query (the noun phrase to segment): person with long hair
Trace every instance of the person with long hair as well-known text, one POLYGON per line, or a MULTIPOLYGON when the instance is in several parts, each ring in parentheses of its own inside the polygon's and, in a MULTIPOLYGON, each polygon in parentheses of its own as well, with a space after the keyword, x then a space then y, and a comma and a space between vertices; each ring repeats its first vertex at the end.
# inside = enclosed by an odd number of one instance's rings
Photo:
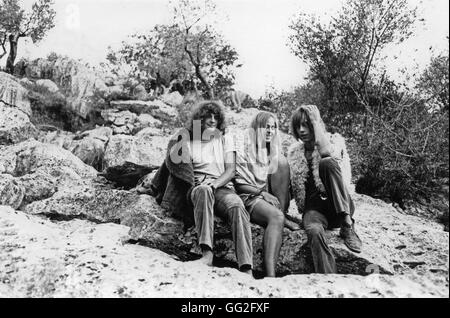
POLYGON ((259 112, 253 119, 249 128, 239 144, 237 155, 237 162, 235 184, 236 189, 250 215, 250 221, 265 228, 263 243, 264 265, 267 277, 276 277, 276 266, 282 243, 282 235, 285 222, 285 213, 288 209, 290 200, 289 189, 289 168, 287 160, 281 151, 281 145, 278 132, 278 123, 277 118, 273 113, 265 112, 259 112))
POLYGON ((209 266, 213 266, 214 220, 215 215, 225 219, 231 227, 237 262, 240 271, 252 274, 253 260, 252 239, 249 214, 246 210, 231 181, 235 177, 236 163, 236 152, 234 140, 225 133, 226 125, 224 107, 220 101, 203 101, 197 102, 185 126, 173 135, 169 143, 165 159, 149 185, 141 191, 149 193, 155 197, 158 204, 170 211, 175 216, 183 219, 185 232, 195 228, 199 245, 201 249, 202 257, 197 261, 209 266))
POLYGON ((353 217, 355 209, 350 193, 351 175, 350 163, 344 139, 341 135, 327 133, 318 108, 314 105, 303 105, 294 112, 291 119, 291 130, 298 142, 292 145, 288 152, 288 159, 291 170, 291 181, 293 193, 299 211, 303 212, 303 225, 307 234, 313 260, 315 272, 320 273, 336 273, 337 269, 334 256, 326 241, 325 230, 329 229, 340 228, 340 234, 346 246, 355 253, 360 253, 362 243, 354 228, 354 221, 353 217))
POLYGON ((225 134, 225 116, 223 106, 220 101, 205 101, 199 103, 192 113, 188 128, 191 138, 189 145, 194 177, 194 186, 190 194, 193 206, 195 226, 198 237, 198 242, 202 251, 202 257, 200 261, 212 267, 213 258, 214 214, 227 220, 231 226, 233 240, 235 245, 236 256, 240 270, 251 274, 252 266, 252 239, 250 225, 250 217, 241 200, 235 191, 231 181, 235 177, 236 165, 236 151, 234 141, 225 134))

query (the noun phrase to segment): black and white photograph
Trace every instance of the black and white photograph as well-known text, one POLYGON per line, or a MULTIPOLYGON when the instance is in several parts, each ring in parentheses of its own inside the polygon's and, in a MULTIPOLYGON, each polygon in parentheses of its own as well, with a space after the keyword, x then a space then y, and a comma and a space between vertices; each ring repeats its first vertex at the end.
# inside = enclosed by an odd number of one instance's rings
POLYGON ((276 301, 297 299, 376 298, 449 298, 449 2, 445 0, 0 0, 0 299, 111 298, 163 300, 152 304, 170 313, 274 313, 276 301))

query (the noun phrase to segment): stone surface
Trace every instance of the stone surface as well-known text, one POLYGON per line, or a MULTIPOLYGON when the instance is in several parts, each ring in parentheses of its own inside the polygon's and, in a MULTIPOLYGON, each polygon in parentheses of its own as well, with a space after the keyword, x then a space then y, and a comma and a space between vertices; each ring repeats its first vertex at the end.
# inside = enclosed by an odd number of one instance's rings
MULTIPOLYGON (((345 247, 337 232, 327 232, 327 239, 336 257, 339 273, 365 275, 372 273, 393 274, 420 273, 427 276, 436 284, 449 284, 441 277, 448 277, 448 233, 442 231, 439 225, 431 222, 424 224, 421 219, 400 214, 386 203, 361 195, 354 195, 357 212, 355 216, 357 231, 364 243, 362 254, 352 253, 345 247)), ((58 192, 51 198, 28 205, 25 211, 31 214, 39 214, 54 215, 71 218, 75 217, 84 218, 98 222, 114 222, 129 226, 131 238, 153 248, 157 248, 167 253, 174 255, 183 260, 193 259, 199 252, 195 237, 189 232, 183 234, 181 221, 174 219, 159 207, 153 199, 146 195, 137 195, 127 191, 95 189, 91 187, 70 188, 58 192)), ((278 275, 299 274, 307 274, 312 272, 311 259, 306 246, 306 236, 303 230, 292 232, 285 229, 278 267, 278 275)), ((216 219, 215 254, 219 262, 236 266, 231 234, 227 225, 216 219)), ((262 272, 262 252, 263 230, 260 226, 253 225, 254 266, 257 272, 262 272)), ((294 202, 290 210, 295 210, 294 202)))
POLYGON ((179 105, 183 101, 183 97, 179 92, 175 91, 175 92, 170 93, 159 96, 160 99, 165 103, 171 106, 175 107, 179 105))
POLYGON ((12 207, 16 209, 20 206, 23 200, 25 194, 25 190, 23 186, 12 176, 8 174, 0 174, 0 205, 7 205, 12 207))
POLYGON ((141 84, 140 84, 135 87, 134 86, 133 92, 133 96, 135 99, 142 100, 146 100, 148 96, 147 91, 146 93, 145 87, 141 84))
POLYGON ((4 145, 17 143, 31 138, 37 137, 38 133, 37 129, 30 121, 29 116, 18 108, 12 107, 7 106, 0 101, 0 145, 4 145))
POLYGON ((18 79, 11 75, 0 71, 0 100, 1 101, 8 106, 16 108, 28 116, 31 116, 32 112, 30 102, 28 98, 28 90, 23 87, 18 79))
POLYGON ((87 136, 87 137, 73 142, 71 152, 76 156, 83 162, 88 165, 98 169, 102 171, 102 165, 104 157, 105 150, 105 146, 106 142, 100 139, 87 136))
POLYGON ((42 143, 46 143, 58 146, 65 149, 70 151, 72 149, 72 145, 75 137, 76 137, 76 134, 69 132, 61 130, 55 130, 57 131, 53 131, 45 133, 41 133, 37 140, 42 143))
POLYGON ((448 297, 448 289, 430 282, 427 275, 411 274, 394 276, 386 275, 371 275, 366 277, 355 275, 291 275, 280 278, 267 278, 259 281, 232 268, 207 267, 197 262, 180 262, 175 258, 160 251, 138 245, 126 244, 129 240, 128 227, 115 224, 97 224, 83 220, 64 221, 55 223, 38 216, 31 216, 7 207, 0 207, 0 268, 7 269, 0 272, 0 297, 162 297, 178 297, 182 298, 203 297, 330 297, 334 298, 350 297, 448 297))
POLYGON ((52 81, 48 79, 40 79, 35 82, 36 86, 38 86, 47 89, 49 92, 54 93, 58 92, 59 90, 58 86, 52 81))
POLYGON ((129 111, 139 115, 143 113, 149 114, 163 122, 174 123, 178 118, 178 113, 176 109, 166 104, 160 100, 148 101, 131 100, 127 101, 113 101, 110 103, 111 107, 120 110, 129 110, 129 111))
POLYGON ((116 126, 124 126, 128 124, 134 124, 135 121, 137 117, 137 115, 129 111, 119 111, 115 109, 106 109, 101 112, 101 115, 104 120, 108 123, 106 124, 112 124, 116 126))
POLYGON ((22 176, 16 179, 22 186, 25 190, 25 193, 22 204, 25 205, 35 201, 46 199, 52 196, 57 190, 59 185, 57 178, 43 171, 36 171, 36 172, 22 176))
POLYGON ((26 66, 25 71, 27 77, 39 79, 49 79, 58 85, 65 96, 70 107, 75 113, 83 118, 86 118, 96 105, 92 102, 92 98, 96 92, 107 93, 107 87, 99 74, 87 66, 76 60, 66 57, 60 56, 52 60, 44 59, 39 59, 32 61, 26 66))
POLYGON ((158 128, 162 127, 162 122, 159 120, 154 118, 152 115, 148 114, 140 114, 136 119, 135 125, 137 130, 140 130, 149 127, 153 127, 158 128))
POLYGON ((0 153, 3 153, 0 157, 0 173, 7 173, 19 177, 36 171, 39 169, 58 172, 63 170, 63 168, 68 168, 78 175, 83 178, 91 178, 96 176, 95 169, 85 164, 78 158, 70 152, 55 145, 46 144, 33 140, 31 140, 11 146, 0 146, 0 153))
POLYGON ((142 134, 139 136, 115 135, 111 137, 106 148, 104 158, 105 168, 122 164, 127 161, 143 165, 159 166, 164 161, 165 155, 165 150, 168 144, 169 137, 157 136, 151 136, 142 134))

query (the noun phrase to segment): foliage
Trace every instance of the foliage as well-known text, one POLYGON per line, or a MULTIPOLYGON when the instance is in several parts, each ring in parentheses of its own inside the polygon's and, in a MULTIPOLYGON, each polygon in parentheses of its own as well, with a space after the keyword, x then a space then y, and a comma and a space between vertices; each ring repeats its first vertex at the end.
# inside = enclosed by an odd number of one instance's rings
POLYGON ((448 113, 449 109, 449 54, 446 52, 433 57, 428 67, 421 76, 417 84, 417 89, 422 93, 429 104, 444 112, 448 113))
POLYGON ((131 36, 129 43, 123 42, 121 48, 117 51, 110 50, 107 58, 113 67, 113 71, 117 74, 124 73, 144 83, 147 89, 154 88, 155 83, 168 87, 176 82, 182 93, 191 90, 200 90, 206 95, 215 95, 234 84, 234 69, 240 65, 235 65, 238 55, 234 48, 227 43, 221 34, 217 32, 209 25, 197 25, 214 7, 205 8, 206 12, 196 6, 192 6, 192 1, 181 1, 174 9, 175 16, 172 24, 156 26, 146 34, 135 34, 131 36), (212 88, 216 91, 211 93, 212 88))
POLYGON ((32 42, 36 43, 43 39, 47 32, 54 27, 54 20, 56 13, 52 6, 53 6, 53 0, 38 0, 32 5, 31 12, 26 13, 20 6, 18 0, 0 0, 0 37, 4 55, 6 52, 5 45, 7 38, 9 41, 9 57, 8 57, 6 70, 12 74, 14 70, 14 63, 17 53, 17 47, 19 38, 27 37, 31 38, 32 42))
POLYGON ((414 23, 416 19, 416 8, 410 9, 406 0, 347 0, 338 15, 332 18, 328 24, 322 22, 313 15, 300 14, 290 27, 293 32, 289 39, 289 45, 293 53, 307 63, 310 68, 309 79, 320 81, 324 86, 327 98, 327 107, 333 112, 364 111, 358 104, 355 94, 361 94, 370 83, 376 60, 380 58, 380 52, 389 44, 399 44, 412 34, 414 23))
POLYGON ((360 162, 357 168, 362 175, 357 184, 357 191, 363 193, 390 199, 398 203, 402 206, 406 200, 415 199, 419 197, 426 197, 440 188, 443 182, 448 184, 448 158, 449 143, 448 138, 449 130, 448 113, 444 117, 439 111, 430 111, 426 103, 412 92, 402 92, 397 85, 387 80, 380 93, 379 86, 373 97, 377 98, 379 102, 362 97, 367 113, 367 122, 362 136, 356 140, 359 154, 364 160, 360 162))

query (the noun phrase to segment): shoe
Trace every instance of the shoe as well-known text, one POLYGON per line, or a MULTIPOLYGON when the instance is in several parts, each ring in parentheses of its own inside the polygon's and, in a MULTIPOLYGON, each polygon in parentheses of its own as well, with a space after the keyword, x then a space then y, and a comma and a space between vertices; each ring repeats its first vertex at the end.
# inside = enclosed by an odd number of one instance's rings
POLYGON ((343 225, 340 230, 340 235, 344 240, 344 242, 348 249, 356 253, 361 253, 362 242, 358 235, 356 233, 353 226, 343 225))

